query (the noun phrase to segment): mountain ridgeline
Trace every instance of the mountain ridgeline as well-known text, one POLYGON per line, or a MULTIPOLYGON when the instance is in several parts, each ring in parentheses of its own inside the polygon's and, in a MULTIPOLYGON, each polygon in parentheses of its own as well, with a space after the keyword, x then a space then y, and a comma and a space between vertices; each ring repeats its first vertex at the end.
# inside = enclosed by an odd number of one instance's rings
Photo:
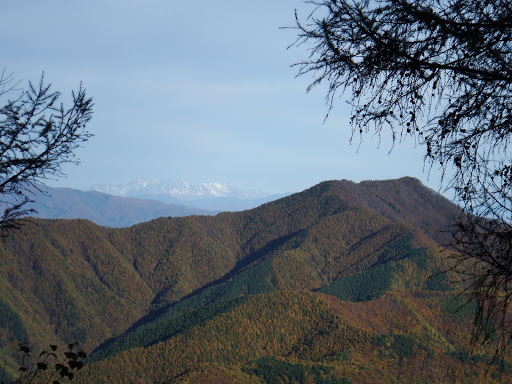
POLYGON ((16 361, 11 357, 17 343, 29 341, 39 347, 50 341, 64 343, 76 340, 91 353, 76 383, 282 383, 361 383, 392 382, 400 375, 399 382, 511 382, 507 364, 501 377, 493 367, 485 377, 488 352, 484 347, 474 355, 467 354, 472 306, 456 311, 464 300, 456 294, 455 276, 438 273, 446 267, 446 251, 441 245, 449 243, 448 231, 459 208, 412 177, 397 180, 361 182, 331 181, 247 211, 205 216, 163 218, 121 229, 101 227, 85 220, 36 220, 24 226, 22 232, 9 237, 0 252, 0 352, 6 362, 7 374, 15 375, 16 361))
MULTIPOLYGON (((285 196, 287 194, 273 195, 261 195, 246 193, 242 190, 236 190, 229 195, 227 190, 208 194, 200 189, 194 194, 194 190, 167 190, 173 186, 160 189, 150 189, 144 193, 134 193, 134 191, 111 188, 98 188, 115 194, 113 195, 94 190, 85 191, 69 188, 50 188, 39 185, 31 190, 31 201, 27 207, 34 210, 34 217, 49 219, 75 219, 80 218, 89 220, 99 225, 118 228, 127 227, 161 217, 178 217, 194 215, 213 215, 223 211, 239 211, 250 209, 285 196), (170 192, 181 193, 176 197, 170 192)), ((213 184, 220 188, 222 185, 213 184)))
POLYGON ((50 219, 68 219, 83 218, 91 221, 99 225, 113 227, 128 227, 138 223, 152 220, 159 217, 166 216, 178 217, 192 215, 209 215, 218 213, 220 211, 211 211, 174 204, 167 204, 161 201, 146 199, 114 196, 94 191, 84 191, 68 188, 48 188, 40 187, 41 191, 34 189, 33 194, 33 202, 29 204, 30 208, 35 210, 35 217, 50 219))

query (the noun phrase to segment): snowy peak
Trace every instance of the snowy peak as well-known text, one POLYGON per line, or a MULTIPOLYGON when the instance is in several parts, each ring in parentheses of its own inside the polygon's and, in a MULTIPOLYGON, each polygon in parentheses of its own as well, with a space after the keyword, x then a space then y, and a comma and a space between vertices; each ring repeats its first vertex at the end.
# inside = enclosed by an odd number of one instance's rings
POLYGON ((229 184, 214 182, 196 184, 192 184, 185 181, 162 180, 151 178, 139 178, 127 184, 111 185, 95 185, 89 188, 92 190, 117 196, 130 197, 166 196, 175 199, 185 201, 223 197, 240 199, 241 200, 260 199, 268 196, 268 194, 255 190, 244 190, 229 184))

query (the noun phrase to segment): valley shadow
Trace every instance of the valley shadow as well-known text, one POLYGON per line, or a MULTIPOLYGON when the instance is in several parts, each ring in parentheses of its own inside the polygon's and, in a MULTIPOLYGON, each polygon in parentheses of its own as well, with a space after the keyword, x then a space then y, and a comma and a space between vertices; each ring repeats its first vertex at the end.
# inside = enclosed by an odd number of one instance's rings
MULTIPOLYGON (((208 283, 181 298, 178 302, 189 299, 202 293, 211 287, 219 284, 223 284, 229 281, 233 277, 251 265, 255 265, 264 260, 265 260, 267 255, 283 246, 287 242, 298 235, 302 230, 286 235, 270 241, 260 248, 250 253, 246 256, 239 260, 231 270, 220 278, 219 278, 208 283)), ((165 294, 167 290, 164 290, 164 292, 158 293, 153 300, 152 305, 157 304, 159 299, 165 294)), ((164 308, 167 309, 178 303, 177 302, 165 306, 164 308)))
MULTIPOLYGON (((260 248, 239 260, 230 271, 220 278, 210 282, 192 292, 173 303, 164 305, 160 308, 154 309, 131 325, 127 330, 120 335, 109 339, 104 342, 92 351, 91 356, 96 351, 103 350, 114 344, 117 339, 133 332, 140 327, 156 320, 173 308, 178 309, 177 313, 185 313, 215 302, 218 297, 208 298, 205 300, 198 300, 198 302, 188 306, 183 303, 201 295, 206 291, 214 286, 228 283, 232 278, 249 267, 256 265, 265 260, 269 254, 278 249, 291 239, 299 234, 302 230, 286 235, 270 241, 260 248), (177 307, 183 304, 183 309, 177 307)), ((151 305, 155 305, 158 301, 166 292, 166 290, 156 295, 151 305)), ((233 298, 229 296, 227 299, 233 298)))

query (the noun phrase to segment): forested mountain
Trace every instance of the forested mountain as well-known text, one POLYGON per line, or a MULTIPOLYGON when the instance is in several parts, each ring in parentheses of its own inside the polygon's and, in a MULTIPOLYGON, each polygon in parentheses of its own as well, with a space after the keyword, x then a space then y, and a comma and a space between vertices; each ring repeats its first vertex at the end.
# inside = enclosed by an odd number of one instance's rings
POLYGON ((498 377, 493 366, 485 377, 488 350, 481 349, 472 357, 467 352, 472 306, 456 311, 463 301, 456 294, 455 276, 437 273, 445 267, 447 251, 439 246, 448 240, 442 231, 448 229, 459 208, 412 178, 367 182, 331 181, 247 211, 206 216, 163 218, 122 229, 104 228, 84 220, 35 220, 16 235, 8 237, 0 252, 0 345, 9 373, 14 373, 15 363, 11 356, 18 342, 28 341, 40 347, 48 341, 63 343, 76 340, 92 354, 75 381, 82 383, 138 382, 143 383, 269 383, 292 382, 304 383, 447 382, 511 382, 507 363, 504 376, 498 377))

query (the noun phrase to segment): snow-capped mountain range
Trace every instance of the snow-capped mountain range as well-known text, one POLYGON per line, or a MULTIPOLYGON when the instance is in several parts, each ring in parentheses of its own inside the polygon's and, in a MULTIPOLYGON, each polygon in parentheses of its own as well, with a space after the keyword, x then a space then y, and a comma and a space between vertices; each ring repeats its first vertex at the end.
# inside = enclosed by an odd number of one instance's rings
POLYGON ((173 200, 188 201, 215 198, 233 198, 241 200, 249 200, 265 198, 270 195, 257 190, 245 190, 232 185, 215 182, 192 184, 185 181, 162 180, 151 178, 139 178, 127 184, 109 185, 95 185, 90 187, 90 189, 96 191, 112 195, 126 197, 150 197, 159 198, 166 197, 173 200))

